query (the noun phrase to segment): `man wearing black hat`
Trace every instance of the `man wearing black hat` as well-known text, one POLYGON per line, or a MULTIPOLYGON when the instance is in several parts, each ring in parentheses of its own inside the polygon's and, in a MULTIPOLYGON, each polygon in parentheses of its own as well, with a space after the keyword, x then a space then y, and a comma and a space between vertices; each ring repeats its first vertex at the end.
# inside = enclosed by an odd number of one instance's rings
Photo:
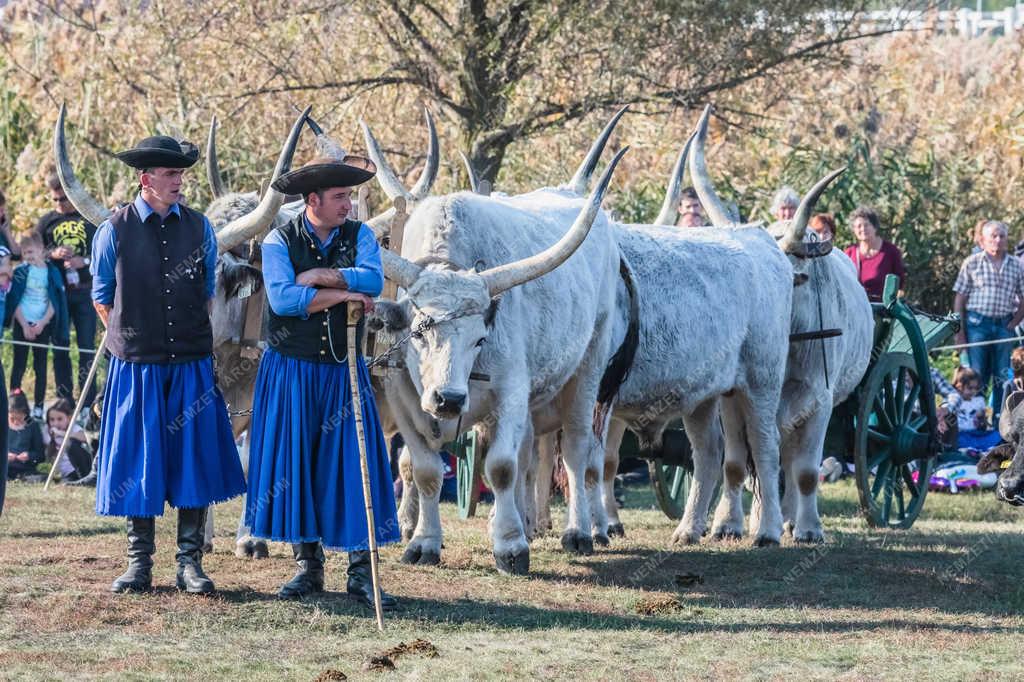
POLYGON ((183 172, 198 160, 196 147, 161 135, 144 139, 134 148, 116 156, 136 171, 141 189, 135 200, 117 211, 98 228, 94 241, 91 267, 94 305, 107 328, 107 347, 112 356, 104 396, 97 470, 96 513, 127 517, 129 569, 110 586, 114 592, 151 590, 152 555, 155 550, 155 517, 162 516, 165 502, 178 509, 177 588, 192 593, 211 593, 215 587, 201 567, 204 524, 208 505, 242 494, 246 487, 223 398, 214 381, 209 301, 213 295, 217 252, 216 239, 207 217, 179 203, 183 172))
MULTIPOLYGON (((320 158, 279 178, 273 187, 284 194, 301 194, 305 201, 305 212, 265 237, 262 249, 264 283, 267 287, 269 346, 261 358, 254 395, 246 518, 254 536, 291 543, 299 571, 278 593, 282 599, 298 599, 324 590, 324 548, 349 551, 347 592, 373 607, 369 545, 356 431, 346 354, 347 304, 372 307, 371 297, 380 294, 383 280, 379 247, 369 226, 347 218, 352 206, 352 187, 371 179, 376 169, 370 161, 335 150, 335 156, 320 158)), ((365 363, 360 356, 358 369, 377 539, 379 545, 400 540, 387 452, 365 363)), ((382 592, 381 607, 394 608, 395 598, 382 592)))

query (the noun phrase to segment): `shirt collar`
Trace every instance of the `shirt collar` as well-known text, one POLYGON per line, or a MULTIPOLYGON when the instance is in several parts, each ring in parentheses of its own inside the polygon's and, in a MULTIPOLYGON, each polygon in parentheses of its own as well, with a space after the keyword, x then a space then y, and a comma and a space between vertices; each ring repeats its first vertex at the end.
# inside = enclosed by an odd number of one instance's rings
MULTIPOLYGON (((139 215, 142 222, 145 222, 151 215, 155 213, 154 209, 144 200, 140 191, 133 203, 139 215)), ((173 213, 180 218, 180 212, 179 205, 176 203, 171 205, 169 213, 173 213)))
POLYGON ((303 222, 307 231, 319 248, 323 249, 330 245, 334 239, 339 233, 339 227, 333 228, 325 240, 321 242, 306 214, 303 211, 303 222))

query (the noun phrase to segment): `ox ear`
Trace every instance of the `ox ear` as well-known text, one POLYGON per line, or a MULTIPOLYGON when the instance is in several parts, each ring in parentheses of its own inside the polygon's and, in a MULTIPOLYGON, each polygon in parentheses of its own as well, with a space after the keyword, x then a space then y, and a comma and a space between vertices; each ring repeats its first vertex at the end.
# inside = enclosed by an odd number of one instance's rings
POLYGON ((410 327, 411 322, 407 302, 376 301, 373 312, 367 316, 367 324, 370 331, 377 332, 383 330, 392 335, 405 331, 410 327))
POLYGON ((230 300, 238 295, 243 286, 248 285, 252 292, 258 291, 263 282, 261 269, 226 252, 219 260, 220 266, 220 282, 225 300, 230 300))

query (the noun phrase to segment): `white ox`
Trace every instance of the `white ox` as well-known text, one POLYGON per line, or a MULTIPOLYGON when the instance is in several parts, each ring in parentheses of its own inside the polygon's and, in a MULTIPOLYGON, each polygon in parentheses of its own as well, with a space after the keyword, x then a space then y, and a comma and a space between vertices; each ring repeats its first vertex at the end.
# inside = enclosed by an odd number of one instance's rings
MULTIPOLYGON (((797 284, 794 289, 790 325, 791 333, 811 332, 824 329, 839 329, 840 336, 790 344, 785 366, 785 376, 778 416, 781 439, 781 463, 786 474, 783 515, 797 542, 823 542, 824 536, 817 507, 818 472, 827 428, 833 407, 845 400, 859 384, 869 363, 874 327, 873 314, 865 292, 848 257, 827 244, 805 242, 806 227, 815 202, 828 184, 843 171, 836 171, 818 183, 803 199, 794 218, 787 224, 776 224, 772 229, 782 253, 790 260, 797 284)), ((703 146, 707 131, 708 113, 706 109, 699 126, 690 164, 692 178, 704 209, 715 226, 728 228, 732 223, 724 206, 715 193, 704 162, 703 146)), ((737 488, 729 488, 722 503, 742 514, 742 502, 737 488)), ((687 505, 686 517, 697 518, 708 513, 692 495, 687 505)), ((751 515, 751 526, 756 525, 759 512, 756 502, 751 515)), ((755 492, 762 493, 776 489, 774 485, 762 486, 755 492)))
MULTIPOLYGON (((533 432, 532 409, 555 408, 565 419, 565 450, 571 485, 579 501, 570 512, 562 544, 570 550, 588 551, 592 545, 586 483, 596 486, 598 441, 592 429, 595 400, 607 361, 615 347, 612 329, 619 276, 619 255, 600 203, 622 151, 609 165, 589 197, 583 201, 575 192, 549 188, 518 196, 485 197, 465 192, 423 200, 410 216, 400 256, 383 252, 385 274, 406 291, 399 303, 379 306, 390 332, 412 331, 404 352, 405 370, 384 382, 389 408, 411 452, 411 467, 418 497, 418 520, 403 560, 425 565, 439 562, 442 534, 438 504, 442 474, 438 451, 460 431, 474 426, 487 443, 486 472, 495 494, 495 510, 490 526, 496 565, 501 572, 526 573, 529 569, 529 548, 526 533, 525 506, 519 481, 532 454, 533 432), (490 375, 487 384, 469 383, 473 370, 490 375)), ((577 178, 584 186, 594 165, 583 164, 584 177, 577 178)))

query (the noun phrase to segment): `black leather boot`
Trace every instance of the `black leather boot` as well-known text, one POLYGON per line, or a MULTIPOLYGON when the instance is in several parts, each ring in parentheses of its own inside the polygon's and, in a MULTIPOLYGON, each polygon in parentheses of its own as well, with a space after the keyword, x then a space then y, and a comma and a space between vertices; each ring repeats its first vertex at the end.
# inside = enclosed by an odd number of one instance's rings
POLYGON ((278 594, 280 599, 297 600, 324 590, 324 566, 325 556, 321 544, 317 542, 306 542, 302 543, 292 544, 293 554, 299 569, 293 578, 282 586, 278 594))
MULTIPOLYGON (((349 560, 347 590, 348 594, 353 595, 370 608, 374 608, 372 578, 371 555, 370 550, 357 550, 349 553, 349 560)), ((381 608, 386 611, 396 609, 398 600, 384 592, 382 587, 381 592, 381 608)))
POLYGON ((153 563, 152 556, 155 551, 155 519, 151 517, 129 517, 127 521, 128 555, 128 567, 125 573, 113 581, 110 588, 113 593, 136 592, 149 592, 152 588, 151 568, 153 563))
POLYGON ((176 582, 177 588, 192 594, 211 594, 215 589, 214 583, 203 571, 201 563, 203 554, 202 550, 207 508, 178 509, 178 551, 176 556, 178 564, 176 582))

